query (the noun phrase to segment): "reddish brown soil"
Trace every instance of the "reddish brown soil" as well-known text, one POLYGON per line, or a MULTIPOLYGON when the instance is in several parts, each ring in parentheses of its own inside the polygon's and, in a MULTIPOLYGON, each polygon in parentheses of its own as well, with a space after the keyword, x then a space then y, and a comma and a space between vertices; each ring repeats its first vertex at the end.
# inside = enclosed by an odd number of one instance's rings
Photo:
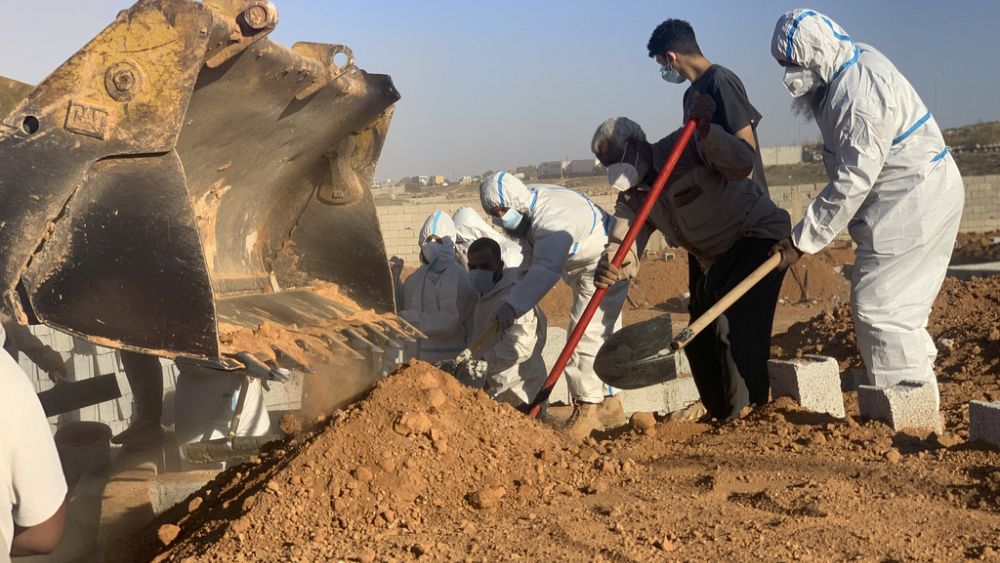
POLYGON ((982 233, 960 233, 957 239, 951 260, 951 264, 969 264, 985 262, 1000 261, 1000 243, 994 243, 993 239, 1000 236, 1000 230, 982 233))
MULTIPOLYGON (((686 313, 686 308, 681 304, 680 296, 688 292, 688 253, 681 249, 671 249, 675 259, 666 261, 659 257, 648 257, 643 260, 638 275, 630 287, 629 299, 624 308, 623 315, 625 324, 638 322, 666 311, 673 313, 686 313)), ((851 283, 840 272, 844 264, 851 264, 854 260, 854 252, 848 245, 836 244, 816 255, 805 255, 785 276, 780 295, 781 305, 834 304, 848 302, 851 283)), ((540 303, 549 321, 549 326, 564 327, 568 326, 573 297, 570 288, 560 281, 540 303)), ((675 323, 683 327, 686 323, 686 317, 675 318, 675 323)), ((780 328, 786 326, 779 322, 775 325, 780 328)))
POLYGON ((180 561, 323 560, 390 561, 509 560, 606 561, 796 559, 823 560, 954 559, 991 557, 1000 546, 1000 453, 953 442, 951 438, 894 435, 885 425, 805 413, 784 398, 728 426, 714 426, 673 421, 659 422, 653 432, 624 429, 602 441, 572 446, 557 432, 458 384, 429 365, 418 362, 382 382, 364 401, 322 422, 321 428, 274 447, 253 464, 232 468, 159 519, 143 536, 139 559, 180 561))

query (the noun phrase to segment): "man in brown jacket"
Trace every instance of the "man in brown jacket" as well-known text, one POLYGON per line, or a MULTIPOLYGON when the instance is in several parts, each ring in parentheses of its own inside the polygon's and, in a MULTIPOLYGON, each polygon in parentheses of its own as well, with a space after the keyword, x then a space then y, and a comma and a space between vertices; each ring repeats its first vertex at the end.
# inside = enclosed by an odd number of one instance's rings
MULTIPOLYGON (((608 247, 595 276, 598 288, 637 275, 640 257, 653 230, 659 230, 673 244, 685 248, 693 257, 689 273, 690 315, 694 320, 767 259, 773 245, 790 234, 789 214, 776 206, 761 187, 748 177, 754 165, 755 151, 746 142, 711 122, 716 107, 710 96, 696 96, 689 116, 698 120, 697 132, 685 149, 621 269, 609 264, 680 134, 679 130, 651 145, 639 125, 626 118, 610 118, 597 129, 591 146, 595 155, 609 170, 609 183, 623 191, 618 198, 608 247)), ((769 398, 767 366, 773 317, 784 272, 774 271, 755 286, 685 348, 702 402, 711 418, 727 420, 737 417, 744 406, 765 404, 769 398)))

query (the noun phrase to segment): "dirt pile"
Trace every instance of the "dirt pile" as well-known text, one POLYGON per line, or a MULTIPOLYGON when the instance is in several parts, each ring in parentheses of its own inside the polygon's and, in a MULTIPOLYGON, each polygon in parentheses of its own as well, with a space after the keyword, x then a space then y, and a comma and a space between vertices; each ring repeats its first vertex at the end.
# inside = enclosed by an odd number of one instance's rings
POLYGON ((364 401, 334 415, 319 429, 272 448, 251 465, 227 470, 198 494, 198 507, 189 511, 190 502, 167 513, 149 533, 147 549, 156 550, 156 531, 164 528, 177 534, 160 559, 233 560, 269 559, 279 555, 297 560, 320 560, 343 557, 389 559, 416 554, 430 554, 444 560, 470 554, 495 560, 513 555, 505 546, 476 540, 476 529, 487 526, 497 511, 526 515, 557 497, 587 489, 601 490, 600 476, 630 472, 635 467, 628 461, 603 455, 593 449, 569 446, 559 433, 478 392, 462 386, 451 377, 422 362, 417 362, 381 382, 364 401))
POLYGON ((1000 243, 993 241, 1000 236, 1000 230, 982 233, 960 233, 956 241, 955 248, 952 255, 951 264, 957 265, 964 264, 972 264, 986 262, 1000 261, 1000 243))
MULTIPOLYGON (((973 399, 1000 400, 1000 276, 961 281, 953 278, 946 279, 932 310, 928 330, 939 349, 935 369, 940 381, 956 384, 942 388, 942 405, 950 424, 966 428, 968 423, 967 401, 973 399)), ((816 353, 832 356, 839 360, 842 369, 863 367, 854 335, 851 309, 849 305, 841 305, 807 320, 793 324, 786 333, 774 336, 772 357, 785 357, 816 353)))
POLYGON ((143 559, 198 561, 292 560, 421 561, 471 560, 632 561, 677 560, 873 560, 989 558, 1000 550, 1000 526, 997 521, 1000 453, 931 436, 895 435, 884 423, 858 423, 853 404, 845 421, 804 411, 782 398, 727 426, 661 420, 653 429, 624 430, 607 440, 570 448, 552 431, 451 381, 425 364, 418 363, 382 383, 366 401, 329 419, 322 429, 277 446, 252 465, 233 468, 168 513, 146 532, 143 559))
MULTIPOLYGON (((684 249, 674 248, 667 251, 672 255, 672 259, 648 256, 643 259, 637 276, 630 287, 629 299, 624 308, 625 324, 637 322, 665 312, 686 314, 687 310, 680 297, 689 291, 688 254, 684 249)), ((836 244, 815 255, 805 255, 785 276, 779 298, 783 304, 793 305, 816 302, 823 304, 845 303, 849 300, 850 282, 841 272, 845 264, 851 264, 854 260, 854 252, 848 245, 836 244)), ((573 301, 572 290, 560 280, 542 301, 541 306, 549 320, 550 326, 567 327, 573 301)))

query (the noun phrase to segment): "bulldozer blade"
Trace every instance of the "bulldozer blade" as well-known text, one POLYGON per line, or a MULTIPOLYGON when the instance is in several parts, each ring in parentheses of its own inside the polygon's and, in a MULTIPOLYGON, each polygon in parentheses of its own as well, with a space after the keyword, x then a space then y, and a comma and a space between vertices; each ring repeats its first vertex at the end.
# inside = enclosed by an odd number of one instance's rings
POLYGON ((602 345, 595 358, 594 369, 600 379, 610 386, 621 389, 636 389, 672 380, 678 378, 675 353, 670 347, 672 332, 672 323, 669 315, 664 315, 628 326, 615 333, 602 345))
POLYGON ((229 462, 245 460, 259 453, 264 445, 271 442, 282 438, 277 435, 234 437, 231 441, 227 439, 218 439, 184 444, 181 448, 183 458, 190 463, 199 464, 229 462))
POLYGON ((278 20, 274 6, 263 0, 140 0, 33 89, 9 80, 0 84, 0 152, 0 306, 18 323, 39 322, 105 346, 171 358, 184 357, 216 362, 227 353, 220 341, 219 323, 322 324, 348 315, 342 307, 309 297, 319 283, 334 286, 346 298, 381 315, 395 312, 394 291, 370 184, 399 94, 388 75, 369 74, 356 66, 347 46, 301 43, 288 48, 266 38, 278 20), (337 65, 337 55, 347 55, 347 64, 337 65))

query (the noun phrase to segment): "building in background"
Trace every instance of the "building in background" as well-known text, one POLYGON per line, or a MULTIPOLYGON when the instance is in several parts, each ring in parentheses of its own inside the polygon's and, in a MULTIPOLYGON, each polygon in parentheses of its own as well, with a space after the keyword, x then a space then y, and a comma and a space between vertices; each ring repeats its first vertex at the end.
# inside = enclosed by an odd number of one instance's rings
POLYGON ((537 168, 537 177, 540 179, 546 179, 561 178, 568 163, 563 161, 551 161, 540 163, 537 168))

